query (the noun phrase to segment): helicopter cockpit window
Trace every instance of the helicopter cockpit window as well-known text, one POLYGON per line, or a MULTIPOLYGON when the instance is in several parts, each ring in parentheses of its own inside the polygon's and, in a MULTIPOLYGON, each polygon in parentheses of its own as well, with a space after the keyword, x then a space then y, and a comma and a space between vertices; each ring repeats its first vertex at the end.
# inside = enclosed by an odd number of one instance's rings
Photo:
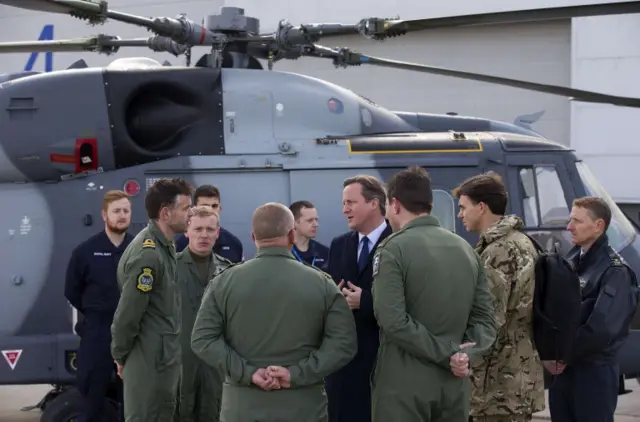
POLYGON ((526 226, 530 228, 538 227, 555 228, 565 228, 568 222, 570 211, 565 198, 560 179, 554 166, 536 166, 521 168, 519 172, 522 190, 524 218, 526 226))
POLYGON ((636 232, 633 226, 624 214, 592 173, 586 164, 582 162, 576 162, 576 166, 581 179, 584 185, 585 190, 589 196, 597 196, 603 199, 609 206, 612 213, 612 217, 610 225, 607 231, 609 242, 612 248, 619 252, 628 245, 633 242, 636 236, 636 232))
POLYGON ((432 214, 437 217, 442 227, 455 233, 456 207, 454 198, 445 190, 433 189, 433 209, 432 214))

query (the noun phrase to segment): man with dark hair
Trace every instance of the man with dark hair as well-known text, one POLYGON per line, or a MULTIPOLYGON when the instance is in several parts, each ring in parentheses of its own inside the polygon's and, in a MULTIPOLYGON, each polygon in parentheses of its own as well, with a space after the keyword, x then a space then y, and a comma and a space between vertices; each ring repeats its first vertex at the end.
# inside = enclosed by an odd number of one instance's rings
MULTIPOLYGON (((501 178, 497 173, 489 172, 466 179, 452 194, 459 199, 459 217, 467 230, 480 235, 475 249, 484 265, 484 269, 493 301, 498 332, 496 341, 490 352, 473 363, 471 370, 472 391, 470 414, 474 421, 491 422, 526 422, 531 420, 534 413, 544 410, 545 405, 543 371, 539 356, 531 340, 531 332, 535 283, 535 265, 538 254, 531 240, 520 231, 525 227, 523 221, 515 215, 506 215, 508 195, 501 178)), ((454 374, 460 372, 454 358, 451 363, 454 374)))
MULTIPOLYGON (((243 247, 241 241, 234 235, 223 227, 220 227, 218 237, 212 251, 218 255, 235 263, 240 262, 244 259, 243 252, 243 247)), ((194 206, 207 206, 213 209, 219 217, 222 209, 220 192, 217 187, 210 185, 201 185, 195 191, 193 199, 194 206)), ((180 234, 176 240, 176 249, 178 253, 185 249, 189 242, 184 234, 180 234)))
POLYGON ((374 177, 367 175, 358 175, 345 180, 343 184, 343 211, 351 231, 336 237, 331 243, 327 271, 342 290, 355 319, 358 341, 358 354, 349 364, 326 379, 326 389, 329 401, 329 422, 371 422, 371 399, 370 376, 377 355, 379 344, 379 328, 374 316, 371 288, 372 284, 372 256, 378 244, 393 232, 385 220, 386 195, 382 183, 374 177))
POLYGON ((610 246, 606 233, 611 220, 611 210, 605 201, 598 197, 588 196, 573 201, 568 229, 575 247, 568 254, 568 260, 573 263, 581 282, 582 298, 581 325, 576 334, 570 359, 566 362, 544 362, 546 368, 554 375, 558 375, 549 388, 549 404, 551 416, 554 422, 613 422, 617 401, 619 381, 619 368, 617 362, 617 354, 629 334, 631 320, 637 310, 639 290, 635 273, 610 246))
MULTIPOLYGON (((83 318, 78 321, 75 330, 81 339, 78 352, 76 381, 78 390, 82 397, 82 405, 78 418, 79 422, 93 422, 102 420, 105 398, 116 370, 110 351, 111 334, 110 328, 120 295, 116 278, 117 263, 134 237, 127 232, 131 219, 131 201, 129 195, 119 190, 111 190, 106 193, 103 199, 101 214, 105 225, 104 230, 94 235, 76 247, 73 251, 67 268, 64 294, 73 307, 81 313, 83 318)), ((122 393, 122 383, 116 378, 115 387, 120 397, 122 393)))
POLYGON ((261 206, 254 212, 252 220, 252 236, 257 248, 256 258, 230 266, 209 283, 197 315, 192 335, 192 348, 198 357, 218 370, 226 380, 223 387, 220 421, 264 421, 318 422, 327 420, 327 401, 322 380, 330 373, 345 365, 356 353, 355 327, 351 313, 335 284, 328 275, 315 267, 296 261, 290 252, 293 242, 294 220, 291 212, 284 204, 268 203, 261 206))
POLYGON ((289 208, 294 217, 295 234, 294 244, 292 248, 292 253, 300 262, 304 262, 322 269, 325 269, 328 258, 329 249, 324 245, 313 239, 317 235, 318 223, 318 213, 312 202, 301 200, 292 203, 289 208))
POLYGON ((186 231, 191 208, 191 186, 183 179, 160 179, 148 189, 145 199, 145 205, 149 221, 148 226, 137 235, 125 251, 118 265, 117 276, 121 295, 111 328, 112 338, 111 351, 124 385, 124 412, 126 421, 140 421, 173 420, 176 406, 178 384, 181 368, 179 335, 181 318, 180 307, 180 293, 176 284, 177 270, 176 252, 173 241, 175 234, 186 231))
POLYGON ((433 207, 433 196, 430 179, 426 171, 419 167, 413 167, 394 175, 388 182, 386 215, 395 232, 380 244, 373 260, 373 307, 380 329, 381 348, 372 378, 372 421, 378 422, 420 420, 425 421, 466 421, 468 417, 469 399, 469 377, 453 375, 450 368, 451 358, 463 349, 472 355, 485 353, 494 342, 496 334, 492 300, 487 286, 482 263, 470 245, 458 235, 440 227, 438 219, 430 215, 433 207))

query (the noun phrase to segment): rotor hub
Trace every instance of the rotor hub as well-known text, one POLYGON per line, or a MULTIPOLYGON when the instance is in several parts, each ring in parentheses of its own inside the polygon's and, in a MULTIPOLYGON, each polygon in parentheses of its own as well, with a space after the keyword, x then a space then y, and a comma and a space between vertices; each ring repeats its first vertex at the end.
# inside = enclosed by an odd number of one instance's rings
POLYGON ((260 29, 259 19, 247 16, 245 16, 243 8, 233 7, 221 7, 220 14, 207 16, 206 23, 206 28, 210 31, 214 32, 240 34, 258 34, 260 29))

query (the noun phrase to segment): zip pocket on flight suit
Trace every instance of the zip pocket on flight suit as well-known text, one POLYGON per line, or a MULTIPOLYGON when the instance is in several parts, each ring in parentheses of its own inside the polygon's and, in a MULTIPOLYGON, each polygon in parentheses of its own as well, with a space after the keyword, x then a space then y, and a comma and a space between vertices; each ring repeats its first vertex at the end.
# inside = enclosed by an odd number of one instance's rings
POLYGON ((160 343, 160 350, 158 351, 157 362, 157 368, 160 372, 167 367, 173 365, 179 364, 180 349, 179 340, 177 335, 162 335, 160 343))

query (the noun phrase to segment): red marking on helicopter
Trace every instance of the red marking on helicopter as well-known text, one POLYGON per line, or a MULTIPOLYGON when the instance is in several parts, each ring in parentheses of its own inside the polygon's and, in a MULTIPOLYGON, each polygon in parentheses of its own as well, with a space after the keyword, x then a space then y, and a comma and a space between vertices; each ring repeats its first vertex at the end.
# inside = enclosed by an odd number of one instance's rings
POLYGON ((75 156, 71 155, 57 154, 52 153, 51 155, 50 153, 50 161, 54 163, 70 164, 74 164, 75 162, 75 156))
POLYGON ((12 371, 13 370, 14 370, 22 353, 22 350, 3 350, 2 353, 6 361, 9 365, 12 371))
POLYGON ((137 181, 133 180, 128 180, 124 186, 124 192, 131 196, 135 196, 138 195, 141 189, 140 185, 137 181))
POLYGON ((330 98, 327 104, 330 112, 336 114, 342 114, 344 110, 344 108, 343 103, 339 100, 335 98, 330 98))

